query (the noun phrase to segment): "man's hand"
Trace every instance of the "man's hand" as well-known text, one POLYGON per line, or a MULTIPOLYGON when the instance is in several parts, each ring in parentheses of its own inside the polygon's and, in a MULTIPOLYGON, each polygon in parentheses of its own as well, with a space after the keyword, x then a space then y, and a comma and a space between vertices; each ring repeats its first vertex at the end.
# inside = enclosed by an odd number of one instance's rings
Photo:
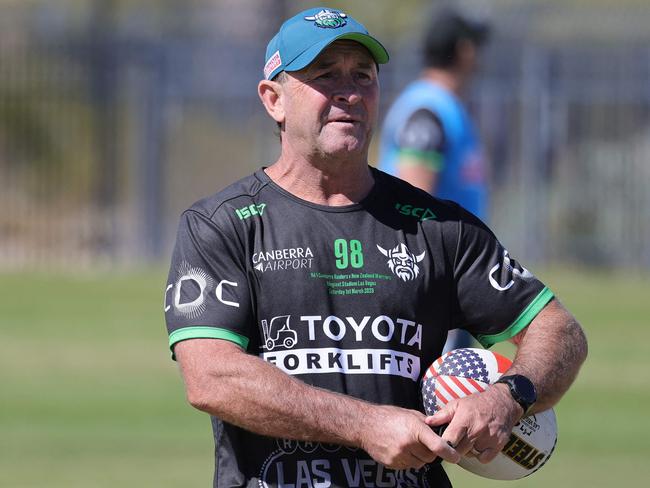
POLYGON ((433 432, 431 428, 425 424, 425 415, 420 412, 392 406, 374 405, 369 410, 365 427, 361 432, 360 445, 372 458, 390 468, 396 469, 421 468, 426 464, 432 462, 438 457, 452 463, 457 463, 460 459, 460 454, 444 440, 433 432))
POLYGON ((480 462, 487 463, 493 460, 501 450, 508 440, 513 427, 523 414, 521 406, 512 398, 506 385, 496 384, 481 393, 475 394, 450 402, 434 415, 426 418, 424 422, 433 427, 449 424, 441 438, 449 442, 461 456, 465 455, 477 457, 480 462))

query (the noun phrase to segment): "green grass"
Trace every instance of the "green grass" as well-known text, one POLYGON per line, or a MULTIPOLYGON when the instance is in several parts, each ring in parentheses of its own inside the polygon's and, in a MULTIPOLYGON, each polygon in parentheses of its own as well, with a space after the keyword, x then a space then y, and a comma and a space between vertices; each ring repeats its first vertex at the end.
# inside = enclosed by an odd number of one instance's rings
POLYGON ((143 273, 136 275, 79 277, 28 275, 3 276, 0 285, 0 319, 3 347, 0 363, 2 389, 0 411, 0 487, 157 487, 210 486, 212 442, 208 417, 192 409, 185 403, 182 385, 176 366, 169 358, 162 311, 162 293, 165 277, 160 273, 143 273))
MULTIPOLYGON (((133 274, 77 275, 12 274, 0 276, 0 336, 3 340, 0 367, 0 487, 167 487, 210 486, 213 460, 209 419, 186 404, 179 374, 168 354, 162 312, 164 275, 158 271, 133 274)), ((507 483, 484 480, 453 467, 449 470, 457 488, 489 487, 584 487, 645 486, 650 476, 650 426, 646 414, 650 400, 650 281, 609 274, 549 270, 539 274, 583 323, 590 341, 590 355, 576 384, 556 408, 560 435, 557 451, 542 471, 525 480, 507 483)), ((511 355, 512 349, 504 344, 499 350, 511 355)))

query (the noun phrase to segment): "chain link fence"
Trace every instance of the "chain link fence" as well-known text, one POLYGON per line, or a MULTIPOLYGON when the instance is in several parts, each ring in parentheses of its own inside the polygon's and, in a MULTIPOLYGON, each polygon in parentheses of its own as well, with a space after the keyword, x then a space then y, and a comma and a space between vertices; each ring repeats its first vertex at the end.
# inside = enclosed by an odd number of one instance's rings
MULTIPOLYGON (((307 2, 258 0, 180 1, 60 1, 7 2, 0 5, 0 269, 89 268, 165 261, 173 241, 178 215, 192 202, 273 161, 279 152, 273 124, 265 115, 256 94, 265 45, 284 17, 307 6, 307 2)), ((650 7, 641 2, 598 3, 514 2, 484 2, 494 23, 494 38, 484 54, 482 73, 470 92, 470 106, 477 119, 491 165, 492 202, 490 224, 511 251, 525 261, 576 263, 650 270, 650 142, 650 7)), ((389 1, 327 3, 359 17, 388 46, 393 59, 381 72, 383 113, 398 91, 418 73, 418 42, 428 1, 401 1, 398 13, 389 1)))

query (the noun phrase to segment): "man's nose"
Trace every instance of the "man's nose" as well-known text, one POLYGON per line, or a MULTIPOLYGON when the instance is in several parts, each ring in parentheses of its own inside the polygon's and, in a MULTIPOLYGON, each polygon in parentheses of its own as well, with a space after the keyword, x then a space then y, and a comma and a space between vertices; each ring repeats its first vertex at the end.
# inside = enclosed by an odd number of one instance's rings
POLYGON ((361 92, 359 87, 351 77, 345 77, 341 80, 341 84, 335 92, 334 96, 334 100, 341 103, 345 103, 351 105, 358 103, 362 99, 361 92))

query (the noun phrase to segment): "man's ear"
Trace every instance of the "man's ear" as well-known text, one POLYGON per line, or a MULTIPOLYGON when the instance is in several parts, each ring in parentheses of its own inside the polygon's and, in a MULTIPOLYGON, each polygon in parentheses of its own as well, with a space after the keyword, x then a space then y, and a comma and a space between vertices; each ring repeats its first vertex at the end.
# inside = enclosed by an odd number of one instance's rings
POLYGON ((283 103, 283 88, 281 84, 277 82, 268 80, 261 80, 258 85, 258 94, 267 112, 277 123, 282 124, 285 119, 285 113, 283 103))

